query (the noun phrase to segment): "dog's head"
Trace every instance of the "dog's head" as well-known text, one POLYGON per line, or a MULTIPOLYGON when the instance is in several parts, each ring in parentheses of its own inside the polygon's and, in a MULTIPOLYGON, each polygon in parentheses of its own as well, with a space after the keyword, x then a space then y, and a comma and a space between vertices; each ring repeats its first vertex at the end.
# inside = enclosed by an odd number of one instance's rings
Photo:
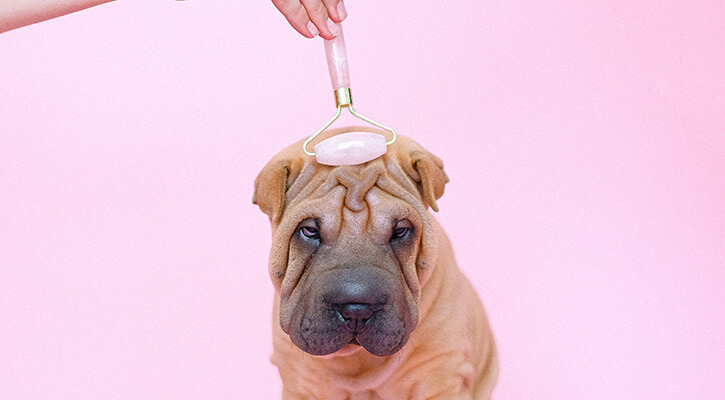
MULTIPOLYGON (((264 167, 255 182, 254 202, 270 217, 273 238, 268 270, 280 298, 279 315, 281 328, 299 348, 313 355, 332 354, 347 345, 361 345, 372 354, 380 356, 390 355, 401 349, 418 322, 418 301, 421 289, 429 277, 436 262, 437 244, 427 207, 437 210, 436 201, 443 193, 447 178, 441 161, 410 139, 399 137, 382 157, 360 165, 333 167, 322 165, 302 152, 300 142, 280 152, 264 167)), ((369 128, 345 129, 378 132, 369 128)))

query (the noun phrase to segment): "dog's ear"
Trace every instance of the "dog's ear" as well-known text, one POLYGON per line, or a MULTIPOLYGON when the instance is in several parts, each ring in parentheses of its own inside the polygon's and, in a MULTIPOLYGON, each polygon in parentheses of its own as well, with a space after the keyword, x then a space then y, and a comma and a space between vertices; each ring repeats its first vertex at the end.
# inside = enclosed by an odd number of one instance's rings
POLYGON ((303 161, 298 158, 294 159, 272 160, 265 166, 255 180, 255 190, 252 199, 253 204, 258 205, 263 212, 269 216, 272 222, 279 222, 284 212, 286 200, 286 192, 292 184, 299 174, 302 168, 303 161))
POLYGON ((424 201, 428 205, 435 211, 439 211, 436 201, 443 195, 446 183, 450 181, 443 168, 443 162, 437 157, 425 150, 417 149, 409 153, 406 158, 409 158, 402 165, 406 172, 416 183, 424 201))

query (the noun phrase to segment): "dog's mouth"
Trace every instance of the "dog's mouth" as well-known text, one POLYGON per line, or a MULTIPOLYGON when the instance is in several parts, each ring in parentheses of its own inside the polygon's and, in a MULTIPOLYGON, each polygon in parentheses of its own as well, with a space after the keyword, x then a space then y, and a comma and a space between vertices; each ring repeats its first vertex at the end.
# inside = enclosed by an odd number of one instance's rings
MULTIPOLYGON (((298 304, 291 317, 292 323, 286 331, 294 344, 302 350, 312 355, 322 356, 335 353, 346 346, 350 350, 363 348, 373 355, 382 357, 394 354, 406 343, 413 326, 410 310, 404 295, 394 296, 390 293, 400 292, 394 289, 388 289, 387 276, 378 277, 384 272, 370 272, 372 278, 366 277, 353 279, 342 273, 353 274, 347 268, 333 271, 343 277, 336 280, 326 279, 316 285, 333 288, 315 296, 317 300, 298 304)), ((356 274, 362 273, 355 269, 356 274)))

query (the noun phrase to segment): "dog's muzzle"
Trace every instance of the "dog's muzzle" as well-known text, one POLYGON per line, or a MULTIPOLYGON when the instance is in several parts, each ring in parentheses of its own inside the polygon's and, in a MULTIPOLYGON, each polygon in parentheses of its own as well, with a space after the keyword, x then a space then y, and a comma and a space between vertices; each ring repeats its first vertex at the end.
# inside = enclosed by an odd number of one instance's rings
POLYGON ((318 300, 304 305, 305 310, 297 310, 298 323, 293 323, 289 333, 293 342, 304 351, 316 355, 324 355, 334 353, 347 344, 358 344, 371 353, 380 356, 390 355, 398 351, 408 340, 410 324, 410 316, 395 279, 388 271, 372 266, 339 267, 322 274, 312 287, 321 294, 309 297, 318 300))

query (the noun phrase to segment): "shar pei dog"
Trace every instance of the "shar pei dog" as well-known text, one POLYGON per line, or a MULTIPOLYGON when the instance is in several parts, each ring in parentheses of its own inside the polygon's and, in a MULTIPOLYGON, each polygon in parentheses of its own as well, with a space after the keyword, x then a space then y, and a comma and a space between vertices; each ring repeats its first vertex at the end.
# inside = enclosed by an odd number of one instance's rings
MULTIPOLYGON (((428 209, 438 210, 437 202, 448 180, 440 160, 411 139, 399 136, 383 156, 363 164, 333 167, 320 164, 302 151, 302 142, 290 146, 271 159, 256 179, 253 200, 271 220, 272 240, 268 268, 275 289, 272 363, 278 367, 283 382, 283 399, 380 399, 391 400, 414 399, 489 399, 497 377, 498 367, 494 341, 482 304, 468 280, 459 270, 448 238, 428 209)), ((354 130, 384 133, 373 129, 356 127, 329 131, 328 136, 354 130)))

